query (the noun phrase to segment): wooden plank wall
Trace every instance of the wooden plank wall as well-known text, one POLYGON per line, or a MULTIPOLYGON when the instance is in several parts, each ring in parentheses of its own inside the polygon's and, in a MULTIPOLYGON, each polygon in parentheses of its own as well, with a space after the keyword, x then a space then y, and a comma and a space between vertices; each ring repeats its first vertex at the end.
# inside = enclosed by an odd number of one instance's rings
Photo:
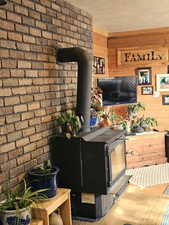
MULTIPOLYGON (((138 48, 145 47, 165 47, 169 48, 169 28, 161 29, 153 30, 138 32, 136 31, 132 32, 120 33, 119 35, 109 34, 107 43, 108 49, 108 67, 106 71, 109 71, 103 77, 111 76, 130 75, 135 75, 135 69, 139 67, 152 67, 152 84, 155 91, 156 89, 155 83, 156 79, 156 74, 167 73, 167 67, 169 64, 169 62, 157 63, 153 63, 139 64, 130 66, 126 65, 122 65, 118 66, 117 63, 117 49, 119 48, 140 47, 138 48)), ((158 123, 158 129, 163 131, 164 130, 169 130, 169 105, 162 105, 162 95, 169 94, 169 92, 160 92, 160 97, 154 97, 151 95, 141 95, 141 86, 138 86, 137 91, 137 100, 145 104, 146 108, 145 116, 149 116, 157 118, 158 123)), ((94 44, 93 42, 94 50, 94 54, 100 54, 101 56, 105 56, 107 62, 106 40, 106 36, 100 35, 95 32, 93 36, 94 44)), ((124 109, 128 106, 118 106, 116 107, 112 107, 116 110, 122 111, 124 109)))
POLYGON ((106 77, 104 76, 108 77, 109 76, 108 69, 108 56, 107 39, 107 34, 104 33, 99 31, 94 31, 93 34, 93 56, 101 57, 105 58, 105 74, 94 74, 93 72, 93 85, 96 86, 97 84, 96 79, 100 77, 100 78, 102 77, 106 77))

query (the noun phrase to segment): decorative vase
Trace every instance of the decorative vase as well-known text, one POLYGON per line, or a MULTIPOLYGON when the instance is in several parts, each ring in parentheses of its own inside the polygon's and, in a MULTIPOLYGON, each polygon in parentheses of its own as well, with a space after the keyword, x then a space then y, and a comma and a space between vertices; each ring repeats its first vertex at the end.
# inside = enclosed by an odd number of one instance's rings
POLYGON ((59 173, 59 168, 53 168, 53 170, 52 172, 44 173, 39 174, 41 173, 36 172, 36 168, 34 168, 29 171, 28 172, 28 180, 29 186, 30 186, 32 191, 36 191, 42 189, 48 189, 40 193, 49 198, 51 198, 55 196, 57 192, 57 187, 56 178, 58 171, 59 173))
POLYGON ((0 224, 5 225, 18 225, 22 224, 26 225, 30 224, 31 219, 31 215, 30 210, 29 208, 22 208, 24 209, 10 210, 5 210, 0 212, 0 224))

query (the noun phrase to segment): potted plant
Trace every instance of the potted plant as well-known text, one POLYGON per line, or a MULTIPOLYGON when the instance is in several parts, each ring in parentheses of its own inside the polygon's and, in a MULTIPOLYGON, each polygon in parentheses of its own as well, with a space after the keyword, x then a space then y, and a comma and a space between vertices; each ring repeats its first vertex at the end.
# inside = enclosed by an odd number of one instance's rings
POLYGON ((136 119, 136 120, 132 122, 131 129, 133 132, 138 133, 144 132, 144 130, 141 125, 142 119, 143 118, 140 118, 136 119))
POLYGON ((92 88, 91 93, 91 108, 95 109, 97 111, 102 111, 103 109, 103 105, 102 94, 102 90, 99 88, 92 88))
POLYGON ((159 125, 158 124, 156 119, 152 117, 148 117, 144 118, 143 116, 141 123, 141 127, 145 129, 144 130, 148 131, 152 129, 152 127, 159 125))
POLYGON ((66 138, 71 138, 72 136, 76 136, 80 130, 82 126, 83 121, 83 117, 79 118, 79 116, 77 116, 73 110, 69 110, 59 115, 56 119, 56 123, 59 127, 60 129, 59 133, 63 134, 61 135, 68 137, 66 138))
POLYGON ((3 225, 27 225, 30 223, 31 219, 31 208, 36 206, 36 201, 37 203, 40 199, 44 199, 46 197, 41 194, 44 190, 37 190, 39 191, 32 192, 30 187, 28 187, 24 179, 23 185, 19 185, 14 189, 7 188, 5 192, 4 192, 6 199, 1 203, 0 204, 0 224, 3 225))
POLYGON ((36 191, 40 189, 46 189, 42 192, 47 198, 51 198, 55 196, 57 192, 57 187, 56 178, 58 171, 59 173, 59 168, 54 168, 50 166, 49 161, 45 160, 47 161, 44 161, 43 166, 38 167, 30 169, 28 172, 27 180, 29 185, 30 186, 32 191, 36 191))
POLYGON ((129 119, 132 120, 135 118, 136 118, 138 112, 144 110, 145 110, 145 108, 144 104, 143 104, 140 102, 136 103, 138 104, 133 104, 128 106, 128 109, 129 119))

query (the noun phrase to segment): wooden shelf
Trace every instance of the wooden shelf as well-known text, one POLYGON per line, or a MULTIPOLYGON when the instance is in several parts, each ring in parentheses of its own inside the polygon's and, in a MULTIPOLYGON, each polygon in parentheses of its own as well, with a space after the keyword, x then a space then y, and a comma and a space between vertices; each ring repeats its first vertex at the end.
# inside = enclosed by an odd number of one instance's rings
MULTIPOLYGON (((55 197, 37 204, 37 208, 33 208, 32 212, 33 214, 33 218, 41 220, 43 220, 43 225, 49 225, 49 215, 55 211, 59 208, 59 211, 62 218, 63 222, 64 225, 72 225, 71 209, 70 196, 70 190, 68 189, 58 188, 57 190, 57 194, 55 197)), ((42 224, 37 224, 40 225, 42 224)))

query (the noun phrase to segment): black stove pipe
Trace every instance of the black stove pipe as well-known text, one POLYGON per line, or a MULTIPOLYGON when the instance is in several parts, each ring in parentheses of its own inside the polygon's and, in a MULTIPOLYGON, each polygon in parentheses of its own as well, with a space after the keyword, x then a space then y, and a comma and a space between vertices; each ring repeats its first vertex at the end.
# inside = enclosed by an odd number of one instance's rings
POLYGON ((57 56, 57 61, 60 62, 77 62, 78 64, 78 71, 77 92, 77 98, 76 111, 76 115, 81 116, 83 116, 84 122, 82 130, 82 132, 89 132, 90 130, 90 123, 89 125, 90 117, 90 97, 91 87, 92 67, 90 57, 84 49, 78 47, 74 47, 72 48, 59 48, 56 50, 57 56))
POLYGON ((7 0, 0 0, 0 5, 4 5, 7 4, 7 0))

